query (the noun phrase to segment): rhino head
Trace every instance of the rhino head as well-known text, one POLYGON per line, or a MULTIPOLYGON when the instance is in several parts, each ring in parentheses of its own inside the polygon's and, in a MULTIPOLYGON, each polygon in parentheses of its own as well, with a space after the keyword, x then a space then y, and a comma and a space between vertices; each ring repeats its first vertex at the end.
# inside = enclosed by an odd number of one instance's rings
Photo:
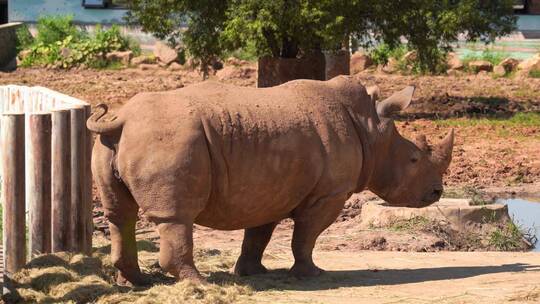
MULTIPOLYGON (((384 100, 376 103, 376 108, 380 123, 378 127, 381 137, 378 141, 374 156, 373 172, 367 187, 373 192, 393 206, 420 207, 425 207, 439 200, 443 191, 442 177, 450 164, 454 139, 453 129, 436 145, 430 147, 425 136, 421 135, 413 142, 406 139, 399 134, 392 119, 390 114, 403 110, 410 104, 415 87, 408 87, 384 100)), ((367 91, 374 102, 379 92, 377 88, 368 88, 367 91)))

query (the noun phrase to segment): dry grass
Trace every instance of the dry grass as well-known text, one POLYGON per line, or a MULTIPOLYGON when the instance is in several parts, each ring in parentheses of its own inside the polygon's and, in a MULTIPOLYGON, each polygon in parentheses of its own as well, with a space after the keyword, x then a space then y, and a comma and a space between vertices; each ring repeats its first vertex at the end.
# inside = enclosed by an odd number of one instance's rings
POLYGON ((511 302, 526 302, 537 303, 540 299, 540 289, 539 289, 535 287, 531 290, 518 293, 508 299, 511 302))
POLYGON ((22 303, 161 303, 215 303, 222 304, 247 302, 253 292, 251 288, 244 284, 239 284, 228 271, 234 263, 234 256, 228 252, 221 252, 217 250, 197 250, 196 255, 196 262, 201 272, 211 283, 207 284, 197 284, 190 281, 183 281, 173 284, 171 278, 160 272, 156 266, 157 259, 156 248, 149 242, 142 241, 140 245, 139 256, 141 267, 145 272, 150 273, 156 285, 148 289, 133 289, 119 286, 114 284, 114 277, 115 269, 110 263, 108 246, 97 248, 91 257, 80 254, 57 253, 39 256, 29 262, 25 268, 13 276, 14 284, 18 294, 18 298, 10 299, 22 303))

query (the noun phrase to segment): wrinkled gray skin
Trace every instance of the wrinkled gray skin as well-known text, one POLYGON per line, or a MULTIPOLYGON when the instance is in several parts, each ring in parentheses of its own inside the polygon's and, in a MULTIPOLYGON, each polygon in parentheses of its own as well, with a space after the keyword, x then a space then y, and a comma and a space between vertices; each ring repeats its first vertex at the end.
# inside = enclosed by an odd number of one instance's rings
POLYGON ((92 171, 110 224, 113 262, 119 270, 118 283, 142 284, 146 282, 138 267, 134 231, 139 208, 158 226, 160 237, 160 266, 178 278, 200 279, 193 262, 192 228, 194 223, 217 229, 245 229, 242 251, 234 269, 238 275, 248 275, 266 272, 260 260, 276 225, 283 218, 293 218, 294 224, 292 246, 295 262, 291 269, 293 275, 301 277, 318 275, 322 272, 312 261, 312 251, 317 238, 336 218, 350 194, 368 189, 395 206, 424 207, 438 200, 442 192, 442 175, 450 163, 453 141, 452 132, 438 146, 430 147, 422 136, 415 144, 400 136, 390 118, 390 114, 404 109, 410 102, 414 89, 409 87, 376 104, 377 88, 366 89, 352 77, 337 77, 329 81, 296 80, 273 88, 256 89, 206 82, 169 92, 139 94, 131 99, 118 113, 114 120, 107 122, 98 121, 104 113, 94 115, 87 121, 88 128, 99 134, 92 154, 92 171))

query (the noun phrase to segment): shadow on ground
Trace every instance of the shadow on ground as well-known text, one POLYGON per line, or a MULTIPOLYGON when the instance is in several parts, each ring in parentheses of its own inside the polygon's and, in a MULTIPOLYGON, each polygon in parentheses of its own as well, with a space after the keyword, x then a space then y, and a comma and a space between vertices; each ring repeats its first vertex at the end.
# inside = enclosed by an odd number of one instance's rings
POLYGON ((451 267, 441 267, 410 269, 404 269, 394 270, 390 269, 378 270, 356 270, 326 271, 321 277, 306 279, 297 279, 289 276, 288 271, 284 269, 271 270, 266 274, 239 278, 228 272, 219 272, 211 273, 208 279, 210 282, 218 284, 230 283, 243 284, 247 285, 258 291, 271 290, 286 290, 309 291, 335 289, 345 287, 359 287, 393 285, 414 283, 468 278, 481 275, 509 272, 540 271, 540 265, 535 265, 517 263, 498 266, 473 266, 451 267))

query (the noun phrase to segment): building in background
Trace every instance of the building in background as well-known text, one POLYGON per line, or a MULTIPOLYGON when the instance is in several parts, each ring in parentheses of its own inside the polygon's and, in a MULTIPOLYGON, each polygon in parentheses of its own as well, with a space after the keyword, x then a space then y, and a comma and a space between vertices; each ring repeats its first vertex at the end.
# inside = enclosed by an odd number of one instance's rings
POLYGON ((113 24, 119 25, 124 33, 132 36, 140 42, 142 48, 152 50, 156 40, 152 35, 144 33, 137 27, 128 27, 124 18, 127 12, 126 5, 128 0, 0 0, 0 4, 4 1, 6 4, 8 22, 22 22, 27 23, 33 33, 33 26, 41 16, 62 15, 72 15, 74 22, 89 31, 93 30, 97 24, 105 26, 109 26, 113 24))

